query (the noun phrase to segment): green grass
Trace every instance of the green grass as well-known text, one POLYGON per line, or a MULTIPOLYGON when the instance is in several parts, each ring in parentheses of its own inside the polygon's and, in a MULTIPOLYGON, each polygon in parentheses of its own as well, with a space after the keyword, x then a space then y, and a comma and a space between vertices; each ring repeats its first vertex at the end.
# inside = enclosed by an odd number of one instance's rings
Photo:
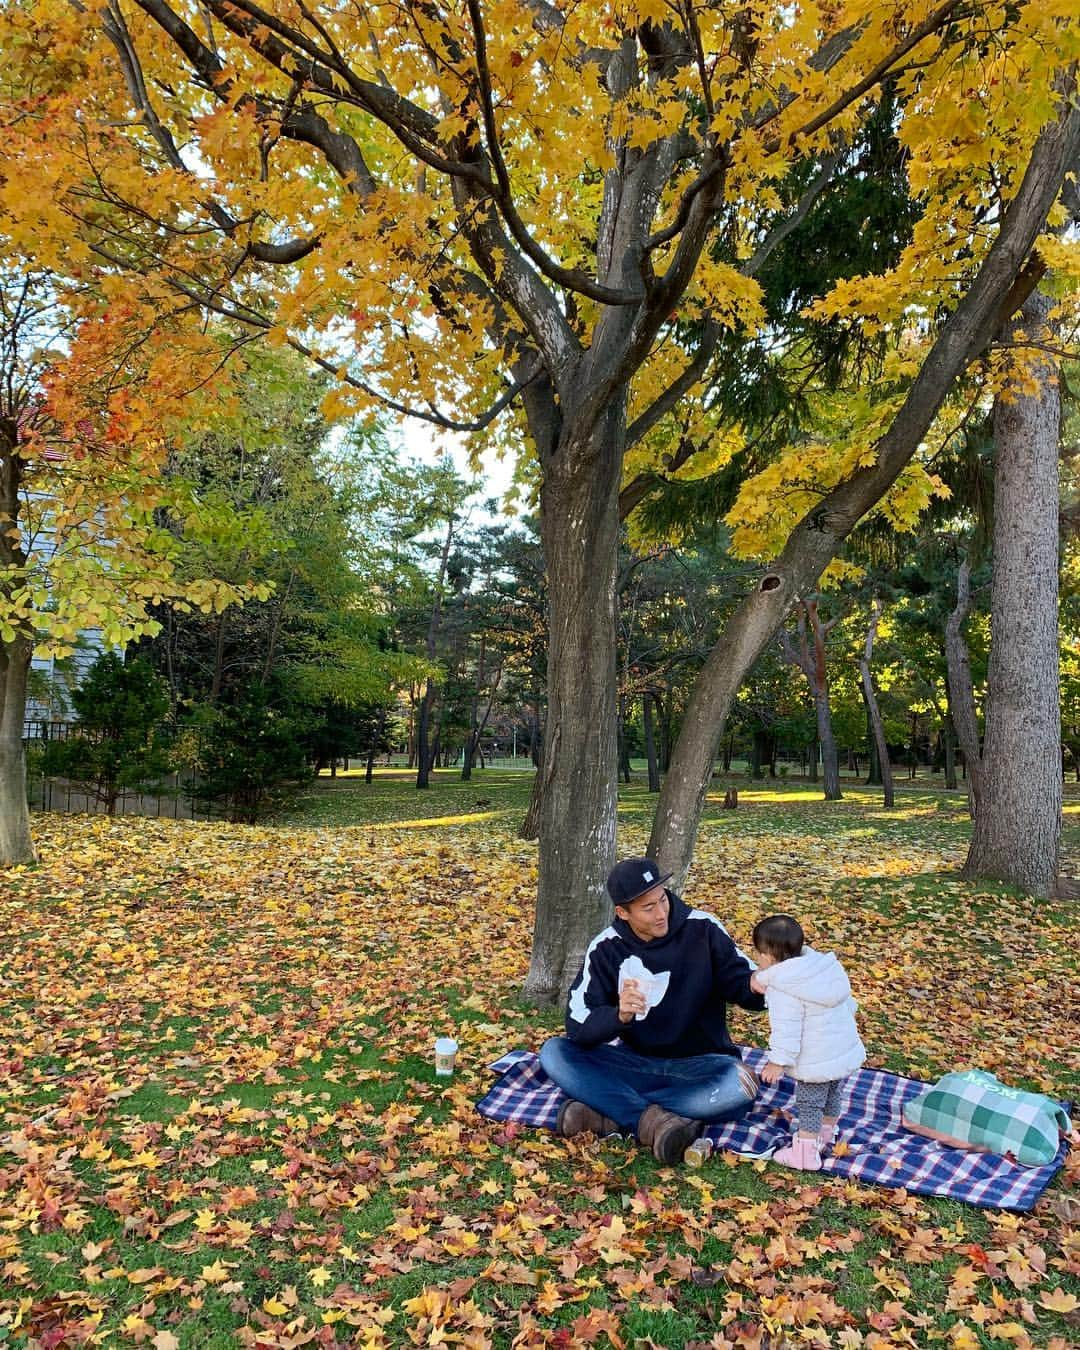
MULTIPOLYGON (((506 1047, 538 1044, 562 1019, 520 1004, 535 882, 535 846, 516 839, 532 775, 491 768, 464 785, 455 771, 439 771, 424 794, 404 774, 322 780, 270 828, 38 817, 42 865, 4 878, 0 902, 0 1104, 0 1343, 130 1345, 169 1331, 183 1347, 291 1344, 561 1344, 688 1345, 928 1345, 970 1335, 978 1345, 1075 1343, 1075 1316, 1039 1302, 1059 1288, 1077 1294, 1076 1233, 1047 1207, 1071 1182, 1062 1178, 1033 1216, 1014 1217, 788 1171, 770 1164, 714 1160, 700 1174, 662 1168, 624 1142, 571 1143, 481 1120, 472 1105, 490 1082, 484 1065, 506 1047), (452 1027, 462 1044, 459 1073, 449 1082, 432 1077, 431 1035, 452 1027), (957 1281, 974 1265, 974 1293, 960 1298, 957 1281)), ((711 791, 687 897, 716 911, 743 942, 754 919, 774 907, 794 910, 852 971, 873 1062, 931 1077, 958 1062, 984 1063, 1017 1082, 1063 1093, 1080 1084, 1067 992, 1076 982, 1075 910, 959 880, 968 827, 962 795, 900 782, 895 809, 885 812, 878 791, 847 784, 839 804, 790 779, 740 786, 739 811, 720 810, 726 779, 711 791)), ((643 849, 655 800, 639 780, 620 789, 620 849, 643 849)), ((1076 853, 1076 800, 1069 799, 1065 843, 1076 853)), ((760 1037, 760 1022, 737 1015, 737 1034, 760 1037)))

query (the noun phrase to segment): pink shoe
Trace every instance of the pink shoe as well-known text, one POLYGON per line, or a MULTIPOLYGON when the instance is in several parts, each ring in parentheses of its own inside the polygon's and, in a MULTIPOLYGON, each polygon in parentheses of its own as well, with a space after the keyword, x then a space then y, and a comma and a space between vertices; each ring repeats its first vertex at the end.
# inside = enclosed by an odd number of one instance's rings
POLYGON ((817 1135, 817 1140, 819 1151, 829 1148, 835 1141, 837 1130, 835 1126, 822 1126, 817 1135))
POLYGON ((803 1170, 816 1171, 821 1169, 822 1161, 817 1139, 797 1135, 790 1145, 776 1151, 773 1155, 773 1160, 785 1166, 803 1170))

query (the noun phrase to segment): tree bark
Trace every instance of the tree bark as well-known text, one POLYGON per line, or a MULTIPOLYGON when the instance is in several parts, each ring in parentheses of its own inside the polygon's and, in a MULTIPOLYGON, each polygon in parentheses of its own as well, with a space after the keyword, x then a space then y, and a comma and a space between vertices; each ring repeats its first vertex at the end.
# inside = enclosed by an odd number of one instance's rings
POLYGON ((649 793, 657 793, 660 789, 660 776, 656 753, 653 715, 654 695, 647 689, 643 695, 643 716, 645 751, 646 756, 649 793))
POLYGON ((417 760, 416 751, 416 735, 419 712, 419 703, 421 692, 416 685, 410 685, 410 714, 408 731, 407 758, 406 768, 411 771, 416 767, 417 760))
POLYGON ((543 777, 541 764, 535 772, 528 805, 521 825, 518 831, 518 837, 524 840, 535 840, 539 838, 540 822, 540 811, 543 777))
MULTIPOLYGON (((438 686, 434 678, 428 675, 418 709, 416 741, 417 753, 417 774, 416 787, 423 790, 429 787, 433 756, 429 754, 428 741, 431 716, 438 686)), ((426 654, 430 663, 435 661, 438 634, 440 629, 442 594, 453 537, 456 518, 451 515, 448 521, 445 541, 441 552, 439 569, 426 642, 426 654)))
POLYGON ((11 866, 33 862, 35 858, 31 835, 26 789, 25 760, 23 737, 32 646, 27 637, 18 636, 0 645, 0 866, 11 866))
POLYGON ((875 446, 876 460, 830 491, 794 528, 781 554, 752 593, 739 604, 705 664, 693 690, 660 795, 649 846, 650 854, 673 874, 673 889, 684 886, 715 755, 733 699, 742 681, 797 599, 814 591, 822 571, 860 517, 883 496, 915 452, 959 374, 987 346, 1005 318, 1016 310, 1018 277, 1080 148, 1080 109, 1069 109, 1039 135, 1018 193, 1008 207, 997 236, 971 286, 943 326, 892 424, 875 446))
POLYGON ((817 737, 821 755, 824 791, 824 799, 829 801, 842 800, 842 792, 840 786, 838 753, 832 723, 828 688, 826 683, 815 697, 815 710, 817 721, 817 737))
POLYGON ((618 702, 617 725, 617 748, 619 773, 623 781, 628 784, 632 781, 632 775, 626 729, 628 706, 628 698, 624 695, 619 698, 618 702))
POLYGON ((616 710, 616 571, 619 522, 618 495, 624 434, 625 392, 608 403, 584 445, 567 435, 546 463, 541 492, 541 521, 548 580, 549 614, 548 701, 540 791, 539 893, 531 963, 523 995, 541 1006, 561 998, 576 975, 590 938, 611 918, 605 882, 614 860, 617 795, 616 710))
POLYGON ((224 680, 225 637, 227 621, 227 617, 224 612, 219 615, 216 627, 211 685, 209 690, 208 701, 211 705, 215 705, 220 697, 224 680))
POLYGON ((384 736, 386 720, 386 708, 382 706, 379 710, 376 726, 371 744, 367 756, 365 774, 365 783, 370 784, 373 780, 373 773, 375 758, 384 736))
POLYGON ((957 790, 958 782, 956 770, 956 746, 955 731, 951 714, 947 712, 943 723, 942 732, 944 755, 944 764, 945 786, 946 790, 957 790))
POLYGON ((982 790, 982 763, 969 654, 964 629, 970 608, 970 563, 966 556, 960 560, 957 579, 957 602, 946 623, 945 648, 950 711, 964 761, 969 810, 972 819, 978 815, 982 790))
MULTIPOLYGON (((17 627, 13 637, 0 642, 0 867, 33 862, 35 858, 30 829, 23 741, 29 675, 33 653, 32 634, 17 627)), ((17 576, 24 573, 29 559, 21 541, 19 526, 24 467, 20 452, 17 415, 4 402, 3 409, 12 415, 0 415, 0 567, 17 576)), ((7 380, 14 379, 14 370, 6 370, 7 380)))
MULTIPOLYGON (((666 702, 662 695, 657 695, 656 706, 659 725, 658 750, 659 766, 661 775, 666 774, 670 767, 673 749, 672 706, 672 694, 669 689, 666 702)), ((727 767, 731 767, 729 758, 727 767)))
POLYGON ((805 676, 814 702, 817 733, 811 748, 811 781, 817 782, 817 758, 820 751, 823 772, 825 800, 839 800, 842 796, 839 783, 838 753, 832 725, 826 662, 826 637, 837 621, 835 617, 824 624, 821 619, 817 600, 799 601, 799 612, 796 632, 797 642, 793 642, 788 634, 781 629, 781 650, 788 661, 798 666, 805 676))
POLYGON ((481 634, 479 646, 478 665, 471 704, 470 726, 464 749, 461 776, 462 782, 471 780, 473 762, 480 739, 479 710, 480 691, 484 680, 484 666, 486 634, 481 634))
POLYGON ((471 778, 471 770, 474 758, 479 756, 481 768, 485 767, 481 742, 492 712, 495 699, 502 679, 503 665, 499 665, 491 679, 486 706, 481 716, 479 712, 480 689, 485 680, 485 641, 482 635, 475 699, 473 707, 473 724, 467 743, 461 779, 471 778), (464 773, 466 765, 470 770, 469 774, 464 773))
POLYGON ((872 680, 871 665, 876 630, 881 611, 881 602, 875 599, 863 657, 860 663, 863 693, 880 767, 884 806, 891 809, 894 804, 894 786, 890 759, 882 721, 872 680))
POLYGON ((530 728, 529 755, 535 768, 539 769, 541 762, 542 738, 542 727, 540 709, 540 696, 539 689, 534 686, 533 697, 533 712, 530 728))
MULTIPOLYGON (((865 781, 865 786, 882 786, 882 778, 881 761, 870 713, 863 694, 864 708, 866 712, 866 734, 868 747, 867 762, 867 777, 865 781)), ((861 677, 860 671, 860 692, 862 692, 861 677)))
POLYGON ((535 714, 533 738, 530 746, 532 758, 536 769, 531 788, 529 801, 524 818, 517 835, 524 840, 538 840, 540 824, 540 807, 543 779, 542 769, 543 762, 544 735, 540 723, 540 715, 539 692, 535 697, 535 714))
MULTIPOLYGON (((1039 897, 1053 893, 1058 873, 1062 794, 1060 743, 1058 599, 1059 535, 1058 531, 1060 403, 1056 360, 1041 351, 1026 370, 1015 373, 994 408, 995 490, 991 632, 982 792, 964 872, 967 877, 1000 880, 1039 897), (1025 381, 1034 375, 1039 387, 1032 392, 1025 381)), ((1019 330, 1035 341, 1053 340, 1047 323, 1052 302, 1038 290, 1027 299, 1012 334, 1019 330)))
POLYGON ((911 712, 911 735, 909 751, 909 779, 917 778, 918 756, 918 713, 911 712))

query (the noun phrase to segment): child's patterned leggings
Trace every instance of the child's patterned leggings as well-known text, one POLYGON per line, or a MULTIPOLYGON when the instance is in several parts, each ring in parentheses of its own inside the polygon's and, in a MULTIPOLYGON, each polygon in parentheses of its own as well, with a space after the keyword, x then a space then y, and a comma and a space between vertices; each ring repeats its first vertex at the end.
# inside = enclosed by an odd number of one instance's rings
POLYGON ((799 1080, 796 1084, 796 1104, 798 1116, 798 1127, 801 1133, 816 1135, 820 1130, 824 1116, 834 1119, 839 1115, 841 1092, 844 1080, 840 1079, 827 1082, 810 1082, 799 1080))

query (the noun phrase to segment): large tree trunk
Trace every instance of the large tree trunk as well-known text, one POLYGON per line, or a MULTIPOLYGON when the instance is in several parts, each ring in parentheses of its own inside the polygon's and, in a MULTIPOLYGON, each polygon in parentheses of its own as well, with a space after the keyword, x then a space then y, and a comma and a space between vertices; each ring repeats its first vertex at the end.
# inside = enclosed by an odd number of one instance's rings
POLYGON ((624 432, 625 395, 608 403, 586 445, 566 435, 546 465, 541 494, 541 519, 548 580, 549 612, 548 704, 540 795, 539 895, 530 968, 523 992, 527 1000, 546 1005, 563 996, 575 976, 590 938, 609 920, 611 910, 605 884, 615 856, 617 785, 615 586, 619 521, 618 494, 624 432))
MULTIPOLYGON (((1060 748, 1058 598, 1058 469, 1060 402, 1056 361, 1042 352, 1033 363, 1039 389, 1030 393, 1022 370, 996 402, 994 411, 995 487, 991 637, 981 798, 964 872, 966 876, 999 880, 1041 897, 1054 891, 1058 870, 1062 791, 1060 748)), ((1050 341, 1047 323, 1051 301, 1037 291, 1026 300, 1018 326, 1033 341, 1050 341)))
POLYGON ((1080 146, 1080 110, 1071 108, 1040 135, 1019 192, 1008 207, 999 232, 969 290, 943 326, 892 424, 875 446, 876 460, 833 489, 794 529, 778 559, 752 593, 739 604, 707 660, 693 690, 658 803, 648 851, 673 873, 673 888, 681 887, 687 874, 715 755, 733 699, 742 681, 799 597, 813 592, 824 569, 859 518, 883 496, 915 452, 959 374, 988 344, 1023 296, 1016 291, 1017 279, 1080 146))
POLYGON ((894 804, 894 794, 893 779, 887 743, 872 678, 871 665, 877 626, 881 611, 881 602, 875 599, 863 657, 860 662, 860 668, 863 694, 872 734, 872 746, 876 748, 883 790, 883 800, 885 808, 892 808, 894 804))
POLYGON ((31 837, 26 787, 23 735, 27 697, 27 686, 33 647, 28 639, 18 636, 13 640, 0 644, 0 866, 10 866, 33 862, 35 857, 31 837))
POLYGON ((970 815, 975 819, 979 809, 982 787, 982 768, 977 719, 969 655, 964 629, 970 606, 970 563, 966 556, 960 560, 957 581, 957 602, 946 623, 945 645, 950 712, 964 760, 970 815))

